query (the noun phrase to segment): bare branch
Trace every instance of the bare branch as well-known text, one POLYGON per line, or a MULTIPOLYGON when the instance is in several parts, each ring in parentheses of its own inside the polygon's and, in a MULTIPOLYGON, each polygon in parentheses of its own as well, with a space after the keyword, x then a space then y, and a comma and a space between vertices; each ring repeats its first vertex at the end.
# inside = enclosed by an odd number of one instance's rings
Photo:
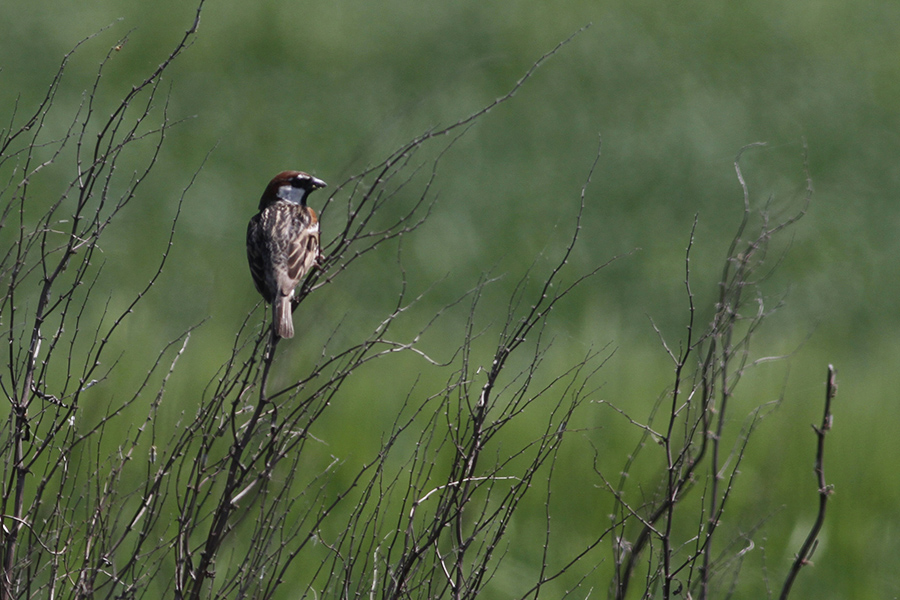
POLYGON ((818 485, 819 505, 816 519, 808 535, 800 549, 785 580, 780 596, 781 600, 788 598, 794 581, 802 568, 811 563, 811 559, 815 551, 819 533, 824 523, 828 498, 833 492, 833 486, 827 484, 824 472, 825 437, 832 426, 833 418, 831 410, 831 404, 837 392, 836 372, 833 366, 829 364, 827 375, 823 418, 820 426, 812 426, 817 438, 817 449, 814 469, 818 485))

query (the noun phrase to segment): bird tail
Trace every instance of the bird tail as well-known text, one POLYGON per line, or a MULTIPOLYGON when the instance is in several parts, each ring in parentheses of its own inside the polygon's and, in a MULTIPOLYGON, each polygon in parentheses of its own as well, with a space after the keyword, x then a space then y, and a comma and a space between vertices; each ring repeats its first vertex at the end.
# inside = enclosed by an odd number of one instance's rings
POLYGON ((279 296, 274 303, 274 321, 275 333, 281 338, 292 338, 294 335, 294 331, 292 319, 292 315, 291 300, 290 296, 279 296))

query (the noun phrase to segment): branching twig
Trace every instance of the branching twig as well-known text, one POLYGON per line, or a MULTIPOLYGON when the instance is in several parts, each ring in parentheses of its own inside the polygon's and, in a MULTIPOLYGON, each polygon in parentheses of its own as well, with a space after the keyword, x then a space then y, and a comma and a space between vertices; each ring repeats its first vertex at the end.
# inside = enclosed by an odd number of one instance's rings
POLYGON ((816 520, 796 557, 786 578, 780 596, 780 600, 787 600, 795 579, 803 567, 811 563, 811 559, 816 547, 819 533, 824 523, 827 503, 829 497, 833 491, 833 487, 826 482, 824 471, 825 436, 832 426, 832 419, 831 404, 837 392, 836 372, 833 366, 829 364, 827 375, 823 418, 820 426, 812 426, 817 438, 817 447, 814 470, 818 486, 819 504, 816 520))

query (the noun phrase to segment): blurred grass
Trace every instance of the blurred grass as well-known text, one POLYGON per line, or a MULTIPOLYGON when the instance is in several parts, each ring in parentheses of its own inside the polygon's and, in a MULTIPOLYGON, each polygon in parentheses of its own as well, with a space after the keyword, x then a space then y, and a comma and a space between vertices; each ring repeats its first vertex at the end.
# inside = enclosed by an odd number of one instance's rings
MULTIPOLYGON (((742 3, 572 2, 562 6, 528 0, 495 3, 338 0, 300 3, 270 0, 256 3, 218 2, 205 6, 199 39, 170 74, 172 117, 194 117, 172 131, 143 197, 122 216, 120 235, 105 248, 106 272, 116 289, 139 289, 155 269, 181 189, 209 151, 212 156, 188 196, 170 267, 122 338, 130 348, 122 377, 141 372, 161 344, 201 319, 210 319, 194 336, 175 390, 186 399, 196 395, 228 353, 237 325, 257 300, 244 265, 243 231, 266 181, 283 168, 307 169, 334 185, 428 128, 453 123, 505 93, 538 57, 582 26, 593 23, 531 79, 512 102, 498 108, 463 137, 439 166, 439 202, 430 223, 404 243, 403 260, 413 294, 439 281, 417 309, 425 316, 472 287, 483 270, 505 275, 486 302, 485 323, 502 321, 506 295, 532 261, 545 269, 571 229, 580 191, 602 134, 602 158, 588 191, 588 206, 573 273, 639 247, 562 305, 552 324, 561 366, 578 359, 588 346, 611 343, 618 351, 602 374, 601 396, 641 416, 669 381, 667 360, 646 316, 677 341, 686 323, 682 264, 691 222, 700 215, 694 258, 694 291, 711 303, 722 256, 740 216, 741 199, 731 162, 744 144, 766 140, 769 146, 746 153, 743 165, 755 203, 801 197, 804 188, 803 139, 816 194, 768 291, 790 290, 786 306, 756 347, 766 354, 790 353, 812 334, 791 359, 783 406, 761 426, 743 484, 754 490, 728 513, 735 516, 770 511, 768 573, 777 582, 791 555, 781 552, 795 525, 812 519, 815 502, 810 424, 819 418, 826 363, 836 364, 840 385, 825 469, 836 489, 815 568, 801 575, 793 597, 883 598, 900 594, 898 566, 897 402, 898 278, 900 207, 896 201, 900 67, 895 33, 900 23, 900 7, 878 2, 799 1, 789 5, 763 0, 742 3)), ((76 106, 103 54, 128 32, 128 41, 110 63, 103 84, 112 96, 158 64, 191 21, 195 7, 179 2, 35 2, 0 4, 0 114, 8 115, 17 96, 22 115, 41 97, 64 52, 106 24, 115 24, 74 56, 57 108, 76 106)), ((311 339, 322 339, 339 318, 364 326, 393 303, 400 276, 388 252, 310 299, 295 319, 311 339)), ((318 434, 340 455, 366 455, 393 418, 392 406, 367 403, 366 389, 395 385, 398 404, 417 374, 414 363, 402 374, 369 368, 346 391, 346 406, 333 406, 334 421, 318 434)), ((608 452, 623 455, 635 433, 613 415, 591 407, 588 418, 600 430, 584 437, 608 452)), ((778 396, 784 375, 745 383, 751 403, 778 396)), ((461 313, 439 324, 430 345, 457 343, 461 313)), ((595 508, 602 524, 608 507, 592 492, 573 501, 573 515, 595 508)), ((300 343, 289 352, 299 366, 309 359, 300 343)), ((65 127, 68 110, 59 110, 55 126, 65 127)))

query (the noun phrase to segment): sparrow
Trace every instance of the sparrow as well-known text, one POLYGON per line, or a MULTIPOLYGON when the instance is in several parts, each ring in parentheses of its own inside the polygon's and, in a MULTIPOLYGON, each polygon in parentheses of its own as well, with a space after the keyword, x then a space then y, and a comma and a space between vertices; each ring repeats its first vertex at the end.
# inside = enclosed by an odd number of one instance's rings
POLYGON ((294 334, 291 303, 296 287, 320 258, 320 233, 317 213, 306 204, 308 194, 314 190, 326 187, 326 183, 306 173, 298 171, 284 171, 273 178, 267 186, 259 202, 259 211, 249 222, 247 232, 247 253, 251 273, 255 286, 266 302, 273 306, 273 326, 276 335, 282 338, 292 338, 294 334))

